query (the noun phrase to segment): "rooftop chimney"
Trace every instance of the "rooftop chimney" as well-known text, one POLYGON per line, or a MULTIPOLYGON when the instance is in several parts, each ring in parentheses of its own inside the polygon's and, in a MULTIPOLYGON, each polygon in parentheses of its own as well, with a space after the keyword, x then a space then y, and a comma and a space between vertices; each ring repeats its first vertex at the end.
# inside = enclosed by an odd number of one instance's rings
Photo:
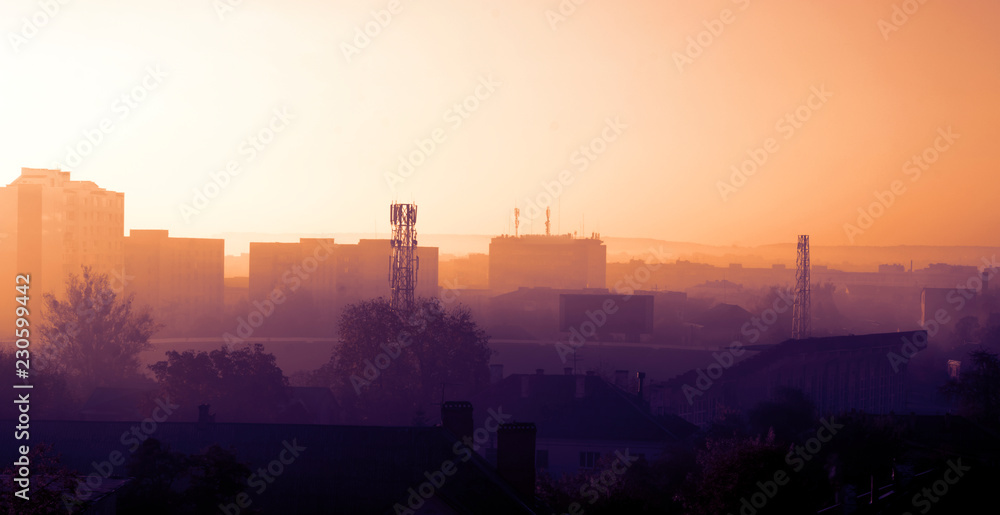
POLYGON ((640 400, 645 400, 644 395, 645 395, 644 386, 644 381, 646 374, 643 372, 637 372, 638 388, 638 396, 640 400))
POLYGON ((490 378, 491 384, 495 384, 500 382, 503 378, 503 364, 490 364, 490 378))
POLYGON ((534 498, 536 476, 535 461, 536 427, 534 423, 510 423, 500 425, 498 429, 497 454, 497 473, 515 488, 517 492, 523 496, 529 498, 534 498))
POLYGON ((578 375, 576 378, 576 385, 575 398, 583 398, 585 395, 585 384, 586 376, 578 375))
POLYGON ((473 437, 473 407, 470 402, 462 401, 448 401, 443 403, 441 411, 442 426, 456 436, 460 440, 473 437))
POLYGON ((539 375, 544 375, 544 369, 536 369, 536 374, 539 375))
POLYGON ((628 370, 615 370, 615 386, 623 390, 627 390, 628 374, 628 370))

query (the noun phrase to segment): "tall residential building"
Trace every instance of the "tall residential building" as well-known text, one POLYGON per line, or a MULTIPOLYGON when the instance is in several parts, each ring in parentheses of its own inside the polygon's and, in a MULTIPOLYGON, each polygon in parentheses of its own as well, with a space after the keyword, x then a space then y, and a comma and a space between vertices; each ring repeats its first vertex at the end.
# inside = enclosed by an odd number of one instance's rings
MULTIPOLYGON (((299 243, 250 243, 250 261, 249 296, 251 301, 264 299, 272 294, 296 297, 317 306, 326 305, 338 306, 366 299, 389 296, 390 240, 361 239, 357 244, 335 244, 333 239, 301 238, 299 243)), ((418 269, 417 276, 416 297, 436 297, 438 293, 438 247, 417 247, 418 269)))
POLYGON ((167 230, 133 230, 125 237, 124 267, 127 293, 135 293, 135 303, 148 305, 153 309, 154 318, 172 323, 191 322, 205 316, 217 316, 222 313, 224 285, 224 239, 183 238, 169 237, 167 230))
POLYGON ((491 239, 489 251, 489 288, 497 294, 516 290, 521 287, 549 287, 559 289, 569 289, 606 288, 607 248, 598 237, 578 238, 568 235, 523 235, 518 237, 502 236, 491 239))
MULTIPOLYGON (((80 274, 82 266, 90 266, 95 273, 109 274, 113 287, 122 288, 124 222, 124 193, 104 190, 91 181, 72 181, 68 171, 22 168, 20 176, 7 186, 0 189, 0 277, 12 283, 16 273, 31 274, 30 291, 31 305, 39 309, 44 292, 60 295, 70 274, 80 274)), ((13 301, 11 295, 0 301, 3 313, 0 319, 6 329, 12 321, 13 301)), ((0 339, 10 337, 4 329, 0 339)))

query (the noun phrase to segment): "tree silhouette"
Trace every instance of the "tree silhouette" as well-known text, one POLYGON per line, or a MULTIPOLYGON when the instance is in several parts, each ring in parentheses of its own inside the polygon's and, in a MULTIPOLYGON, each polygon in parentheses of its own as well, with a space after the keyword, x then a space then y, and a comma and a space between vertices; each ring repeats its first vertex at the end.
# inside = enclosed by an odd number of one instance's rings
POLYGON ((963 413, 985 422, 994 423, 1000 422, 1000 358, 997 354, 984 349, 978 349, 969 353, 971 366, 961 373, 958 380, 949 380, 941 389, 942 393, 958 400, 963 413))
POLYGON ((4 469, 0 469, 0 489, 4 492, 5 502, 0 505, 0 515, 43 515, 62 512, 69 506, 76 508, 83 506, 83 502, 75 499, 71 495, 78 483, 77 473, 63 465, 58 454, 54 453, 52 446, 43 442, 33 446, 27 455, 31 465, 30 487, 29 500, 25 501, 14 497, 14 492, 21 488, 13 482, 17 466, 8 464, 4 469))
MULTIPOLYGON (((187 455, 172 451, 154 438, 146 439, 131 457, 127 467, 128 475, 133 478, 133 483, 123 494, 119 502, 121 513, 165 514, 184 513, 218 513, 220 504, 232 503, 238 494, 247 488, 246 482, 251 472, 247 466, 237 461, 234 453, 213 445, 200 454, 187 455)), ((261 513, 252 506, 239 511, 244 515, 261 513)))
POLYGON ((814 429, 815 425, 814 410, 814 404, 800 389, 781 386, 775 390, 773 401, 765 401, 758 404, 748 412, 748 419, 751 430, 757 434, 765 434, 770 430, 774 431, 776 439, 780 442, 788 442, 803 432, 814 429))
POLYGON ((65 372, 70 382, 86 391, 93 387, 113 385, 139 376, 139 353, 151 347, 148 340, 161 326, 155 323, 148 311, 133 310, 132 296, 123 297, 113 289, 107 274, 93 274, 89 267, 83 267, 82 276, 71 275, 67 281, 64 301, 46 293, 43 303, 45 319, 39 328, 45 347, 34 355, 36 368, 65 372))
POLYGON ((169 398, 171 402, 182 406, 190 418, 194 416, 194 407, 208 403, 219 417, 219 421, 266 422, 275 421, 277 413, 289 399, 288 380, 276 364, 274 355, 264 352, 262 344, 256 344, 252 347, 248 345, 241 349, 231 350, 225 346, 209 353, 188 351, 182 353, 175 351, 166 352, 167 359, 149 366, 160 386, 159 395, 169 398))
POLYGON ((340 393, 341 401, 352 417, 359 421, 408 423, 418 410, 432 411, 428 406, 440 402, 443 397, 456 398, 476 392, 487 385, 489 380, 488 364, 492 352, 488 346, 488 336, 475 322, 467 309, 461 307, 447 312, 437 299, 420 298, 413 311, 403 316, 392 309, 387 300, 380 298, 359 302, 345 307, 340 320, 340 344, 335 350, 329 364, 321 370, 340 393))

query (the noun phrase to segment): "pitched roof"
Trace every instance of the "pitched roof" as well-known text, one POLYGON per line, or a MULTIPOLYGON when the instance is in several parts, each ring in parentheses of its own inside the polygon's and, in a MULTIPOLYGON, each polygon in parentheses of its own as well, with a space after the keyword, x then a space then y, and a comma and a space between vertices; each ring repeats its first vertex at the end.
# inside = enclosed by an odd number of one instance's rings
MULTIPOLYGON (((762 351, 755 355, 737 363, 726 373, 725 380, 729 380, 755 373, 777 361, 788 357, 834 351, 844 351, 885 347, 894 348, 898 353, 905 340, 913 342, 917 334, 923 333, 922 337, 926 342, 926 330, 860 335, 846 335, 800 339, 801 340, 790 339, 775 345, 767 345, 745 346, 746 350, 762 351)), ((681 387, 685 384, 691 384, 697 376, 696 370, 691 370, 662 383, 668 387, 681 387)))

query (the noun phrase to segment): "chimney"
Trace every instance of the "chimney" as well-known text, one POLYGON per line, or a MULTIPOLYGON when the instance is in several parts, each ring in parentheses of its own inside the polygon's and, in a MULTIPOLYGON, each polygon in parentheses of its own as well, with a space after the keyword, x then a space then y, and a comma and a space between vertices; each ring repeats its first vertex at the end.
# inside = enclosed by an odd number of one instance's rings
POLYGON ((215 419, 215 414, 209 414, 210 404, 202 404, 198 406, 198 423, 201 424, 213 423, 215 419))
POLYGON ((573 375, 573 371, 572 367, 564 367, 564 374, 567 375, 573 375))
POLYGON ((578 375, 576 377, 576 385, 575 398, 583 398, 585 395, 585 384, 586 376, 578 375))
POLYGON ((529 499, 534 497, 536 476, 535 461, 536 427, 534 423, 511 423, 500 425, 498 429, 497 454, 497 473, 509 483, 520 494, 529 499))
POLYGON ((491 384, 496 384, 502 381, 503 377, 503 364, 490 364, 490 380, 491 384))
POLYGON ((472 438, 473 434, 473 407, 470 402, 462 401, 448 401, 443 403, 441 410, 441 414, 442 426, 449 431, 461 441, 467 438, 472 438))
POLYGON ((616 370, 614 382, 617 387, 623 390, 627 390, 628 370, 616 370))
POLYGON ((638 396, 640 400, 645 400, 644 395, 645 395, 644 386, 644 381, 646 374, 643 372, 637 372, 638 388, 638 396))
POLYGON ((544 375, 544 369, 536 369, 536 374, 539 375, 544 375))
POLYGON ((521 397, 526 399, 529 395, 530 390, 529 381, 530 377, 527 375, 521 375, 521 397))

